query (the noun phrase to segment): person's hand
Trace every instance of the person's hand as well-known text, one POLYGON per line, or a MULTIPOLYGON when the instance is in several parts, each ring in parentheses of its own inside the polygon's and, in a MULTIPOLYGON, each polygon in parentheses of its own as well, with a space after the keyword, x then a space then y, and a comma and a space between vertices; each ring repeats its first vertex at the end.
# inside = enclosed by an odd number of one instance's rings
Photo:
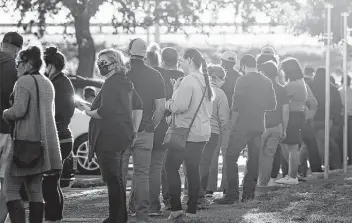
POLYGON ((137 137, 137 134, 138 133, 134 132, 132 137, 131 140, 131 145, 130 146, 131 148, 135 146, 134 145, 136 141, 137 137))
POLYGON ((8 109, 5 109, 2 115, 2 119, 8 124, 11 124, 11 121, 6 118, 5 111, 8 109))
POLYGON ((285 139, 287 135, 286 131, 282 130, 284 131, 282 131, 281 140, 284 140, 285 139))

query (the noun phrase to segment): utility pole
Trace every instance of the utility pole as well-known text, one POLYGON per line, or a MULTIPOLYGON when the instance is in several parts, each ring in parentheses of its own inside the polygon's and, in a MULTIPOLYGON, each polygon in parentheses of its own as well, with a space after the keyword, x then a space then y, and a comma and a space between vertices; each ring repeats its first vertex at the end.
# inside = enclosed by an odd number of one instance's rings
POLYGON ((347 171, 347 160, 348 134, 348 116, 347 111, 348 113, 347 99, 348 95, 347 94, 347 60, 348 54, 347 56, 348 46, 348 41, 347 43, 349 33, 348 28, 348 18, 349 14, 347 12, 343 13, 342 12, 343 22, 343 51, 343 77, 344 81, 343 85, 344 91, 344 115, 343 136, 343 166, 345 174, 347 171))

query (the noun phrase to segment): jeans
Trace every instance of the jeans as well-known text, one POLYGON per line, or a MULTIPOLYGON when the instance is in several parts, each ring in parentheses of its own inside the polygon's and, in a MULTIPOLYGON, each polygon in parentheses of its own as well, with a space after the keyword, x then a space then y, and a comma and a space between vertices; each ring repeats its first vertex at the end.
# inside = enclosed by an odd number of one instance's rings
MULTIPOLYGON (((145 131, 137 133, 137 138, 133 147, 127 149, 123 156, 123 173, 124 185, 126 185, 126 178, 128 170, 128 165, 131 154, 133 158, 133 176, 132 183, 131 200, 130 204, 135 207, 137 220, 142 221, 148 219, 149 205, 149 176, 153 144, 154 133, 150 133, 145 131)), ((130 209, 134 209, 133 207, 130 209)))
POLYGON ((38 175, 22 176, 14 176, 10 175, 5 178, 4 183, 4 187, 6 196, 6 200, 7 202, 12 201, 21 200, 20 191, 22 184, 24 184, 26 189, 27 194, 29 199, 29 202, 38 202, 42 203, 43 201, 42 184, 42 178, 43 178, 42 174, 36 174, 38 175))
POLYGON ((248 171, 245 174, 243 185, 243 193, 253 193, 255 190, 256 183, 258 175, 258 170, 260 149, 262 137, 262 132, 249 132, 238 130, 234 130, 231 135, 227 152, 227 171, 228 189, 227 193, 226 198, 234 200, 238 200, 239 196, 239 187, 238 166, 237 162, 241 152, 247 144, 248 150, 248 157, 246 166, 248 171))
MULTIPOLYGON (((220 147, 220 145, 218 145, 213 155, 213 157, 210 165, 209 172, 208 184, 206 190, 207 191, 211 191, 213 192, 218 190, 218 180, 219 162, 219 158, 220 150, 222 150, 222 154, 224 152, 224 148, 220 147)), ((226 175, 227 174, 222 174, 222 175, 221 185, 225 184, 222 182, 226 181, 226 175)), ((223 166, 222 171, 224 173, 224 164, 225 166, 224 162, 223 162, 223 166)), ((224 157, 223 155, 223 161, 224 161, 225 155, 224 157)))
POLYGON ((0 188, 1 186, 0 193, 0 223, 5 223, 5 222, 7 218, 8 213, 7 209, 5 193, 3 189, 3 180, 4 179, 0 178, 0 188))
POLYGON ((310 122, 306 122, 303 128, 303 132, 302 130, 303 136, 303 141, 306 146, 307 152, 308 150, 308 155, 310 166, 312 172, 317 172, 321 171, 321 160, 319 156, 319 152, 317 143, 316 138, 314 132, 313 124, 310 122))
POLYGON ((260 152, 259 167, 259 174, 258 181, 259 185, 263 186, 267 185, 270 179, 273 164, 274 158, 276 151, 281 139, 282 133, 282 126, 281 124, 279 125, 271 128, 267 128, 263 135, 262 144, 260 152))
POLYGON ((0 134, 0 188, 0 223, 4 223, 7 217, 8 213, 6 205, 6 200, 4 186, 5 171, 7 170, 8 162, 8 158, 10 151, 12 147, 12 139, 10 135, 11 134, 0 134))
POLYGON ((201 155, 200 166, 199 164, 200 173, 201 185, 199 195, 200 197, 204 197, 208 184, 209 174, 211 163, 213 159, 213 157, 219 143, 219 134, 212 133, 210 139, 206 144, 201 155))
POLYGON ((271 174, 271 178, 275 179, 277 178, 280 171, 280 166, 282 170, 282 175, 284 176, 288 175, 288 164, 284 157, 282 153, 281 145, 279 144, 277 148, 276 152, 274 156, 274 160, 273 162, 271 174))
MULTIPOLYGON (((118 223, 126 223, 128 218, 127 214, 126 201, 126 197, 125 184, 123 183, 122 168, 122 161, 124 150, 118 150, 115 148, 111 148, 111 145, 105 145, 107 147, 100 147, 96 149, 97 160, 99 164, 102 177, 103 181, 107 186, 108 191, 109 207, 109 222, 118 223)), ((112 145, 114 147, 116 145, 112 145)))
MULTIPOLYGON (((63 213, 64 201, 63 194, 61 189, 60 184, 61 173, 54 174, 44 175, 42 184, 43 196, 45 203, 45 220, 50 221, 57 221, 63 219, 63 213)), ((70 154, 72 150, 73 146, 73 142, 67 142, 63 143, 60 143, 60 147, 61 151, 62 159, 63 162, 70 154)))
POLYGON ((150 204, 149 211, 152 212, 156 212, 160 211, 161 207, 160 200, 160 195, 161 177, 164 165, 165 158, 167 150, 163 145, 165 134, 168 127, 166 122, 162 121, 158 126, 156 130, 154 135, 152 155, 151 156, 151 161, 149 173, 149 200, 150 204))
POLYGON ((169 185, 169 191, 171 198, 171 211, 177 211, 182 210, 181 199, 181 181, 179 173, 180 166, 184 160, 187 170, 188 190, 188 194, 189 198, 188 202, 187 213, 195 214, 196 213, 200 184, 199 167, 201 156, 202 151, 206 143, 207 142, 187 142, 185 150, 178 150, 170 148, 167 153, 166 162, 166 167, 167 177, 169 185))

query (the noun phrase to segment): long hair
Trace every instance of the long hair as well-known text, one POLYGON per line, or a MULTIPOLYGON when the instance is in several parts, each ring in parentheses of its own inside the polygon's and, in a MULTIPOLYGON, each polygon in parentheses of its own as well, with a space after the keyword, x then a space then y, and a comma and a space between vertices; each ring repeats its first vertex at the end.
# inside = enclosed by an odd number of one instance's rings
POLYGON ((196 49, 192 48, 187 48, 183 56, 185 60, 190 58, 192 60, 194 64, 196 69, 202 69, 202 73, 203 73, 206 85, 208 96, 208 98, 211 102, 214 98, 214 93, 212 88, 210 84, 210 80, 207 68, 207 64, 204 58, 200 52, 196 49))
POLYGON ((297 59, 291 57, 282 61, 281 67, 285 74, 288 80, 293 81, 303 78, 304 78, 304 75, 300 64, 297 59))
POLYGON ((98 58, 103 55, 107 55, 107 58, 108 56, 110 62, 115 63, 117 64, 115 72, 122 72, 126 74, 129 71, 128 66, 126 62, 126 60, 121 51, 113 49, 106 49, 101 51, 100 51, 98 55, 98 58))
POLYGON ((152 67, 154 68, 156 67, 160 67, 161 59, 160 59, 161 57, 159 51, 160 53, 160 46, 155 43, 151 43, 147 50, 147 55, 146 60, 147 58, 147 64, 152 67))

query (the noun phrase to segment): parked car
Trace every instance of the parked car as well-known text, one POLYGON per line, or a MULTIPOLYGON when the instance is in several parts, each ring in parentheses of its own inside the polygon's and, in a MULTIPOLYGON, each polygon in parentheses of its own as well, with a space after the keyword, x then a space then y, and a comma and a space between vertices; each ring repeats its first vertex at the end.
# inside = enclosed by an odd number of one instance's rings
MULTIPOLYGON (((99 167, 95 159, 90 163, 88 161, 88 133, 89 117, 78 109, 75 109, 75 111, 71 121, 70 127, 72 131, 74 142, 73 150, 69 157, 64 161, 64 165, 60 184, 62 188, 63 187, 68 187, 73 182, 76 170, 77 170, 81 173, 90 174, 94 174, 99 172, 99 167)), ((75 98, 79 98, 82 94, 85 87, 90 86, 100 89, 104 81, 79 76, 75 75, 68 75, 74 87, 76 95, 75 98)))

